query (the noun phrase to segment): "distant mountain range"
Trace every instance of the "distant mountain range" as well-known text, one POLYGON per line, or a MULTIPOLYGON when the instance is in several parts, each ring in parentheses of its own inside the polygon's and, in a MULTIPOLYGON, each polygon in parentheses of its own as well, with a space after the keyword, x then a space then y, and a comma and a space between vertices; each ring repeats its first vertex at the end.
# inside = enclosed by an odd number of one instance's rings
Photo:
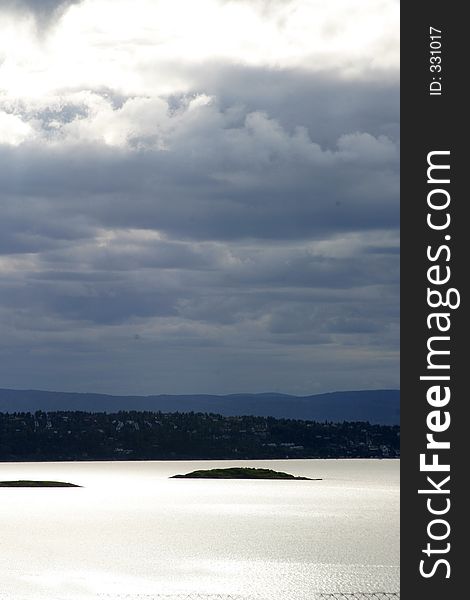
POLYGON ((174 412, 209 412, 229 416, 237 416, 248 415, 307 420, 340 422, 345 421, 367 421, 373 424, 396 425, 400 420, 400 390, 379 390, 345 391, 307 396, 297 396, 274 393, 218 395, 165 395, 143 396, 118 396, 89 393, 77 393, 31 390, 0 389, 0 412, 68 411, 115 412, 122 410, 174 412))

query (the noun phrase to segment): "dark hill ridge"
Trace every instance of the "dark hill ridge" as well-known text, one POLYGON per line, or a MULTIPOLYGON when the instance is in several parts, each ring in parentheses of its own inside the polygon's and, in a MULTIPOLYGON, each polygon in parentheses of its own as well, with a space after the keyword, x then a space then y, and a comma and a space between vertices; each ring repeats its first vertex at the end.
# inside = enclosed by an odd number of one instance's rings
POLYGON ((116 412, 122 410, 174 412, 190 412, 215 413, 227 416, 238 416, 247 415, 307 420, 341 422, 346 421, 368 421, 373 424, 400 424, 400 390, 372 390, 335 392, 308 396, 296 396, 273 393, 218 395, 166 395, 144 396, 116 396, 102 394, 0 389, 0 412, 33 412, 37 410, 54 411, 116 412))

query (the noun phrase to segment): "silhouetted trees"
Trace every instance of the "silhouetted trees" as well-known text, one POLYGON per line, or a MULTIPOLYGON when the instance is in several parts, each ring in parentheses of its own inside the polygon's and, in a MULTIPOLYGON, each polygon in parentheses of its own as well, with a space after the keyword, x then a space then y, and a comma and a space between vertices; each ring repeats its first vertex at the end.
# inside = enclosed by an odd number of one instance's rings
POLYGON ((113 414, 77 412, 40 412, 33 413, 0 413, 0 461, 97 460, 219 459, 339 458, 399 457, 399 427, 378 425, 361 422, 346 422, 340 423, 305 421, 252 416, 232 417, 204 413, 118 412, 113 414))

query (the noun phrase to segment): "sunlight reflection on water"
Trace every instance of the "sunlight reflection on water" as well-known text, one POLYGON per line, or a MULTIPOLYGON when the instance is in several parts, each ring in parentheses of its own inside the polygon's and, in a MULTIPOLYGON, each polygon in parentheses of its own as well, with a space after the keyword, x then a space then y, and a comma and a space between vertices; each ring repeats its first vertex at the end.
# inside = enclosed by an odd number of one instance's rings
POLYGON ((86 486, 82 489, 2 489, 2 520, 0 546, 0 574, 3 590, 2 600, 84 600, 94 598, 159 598, 183 599, 196 592, 205 600, 236 598, 240 600, 312 600, 317 592, 343 591, 397 591, 399 582, 399 461, 250 461, 250 465, 268 467, 310 477, 324 477, 323 481, 224 481, 168 480, 169 475, 196 469, 235 465, 230 462, 193 462, 0 464, 0 479, 61 479, 86 486))

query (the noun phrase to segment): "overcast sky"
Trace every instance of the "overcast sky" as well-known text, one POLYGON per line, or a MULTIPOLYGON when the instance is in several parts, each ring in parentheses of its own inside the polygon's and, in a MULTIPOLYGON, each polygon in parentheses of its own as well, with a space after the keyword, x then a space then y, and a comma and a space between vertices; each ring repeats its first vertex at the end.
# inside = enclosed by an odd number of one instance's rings
POLYGON ((0 10, 0 387, 30 388, 117 393, 222 393, 275 391, 304 395, 340 389, 398 388, 399 278, 399 4, 394 0, 81 0, 2 0, 0 10))

